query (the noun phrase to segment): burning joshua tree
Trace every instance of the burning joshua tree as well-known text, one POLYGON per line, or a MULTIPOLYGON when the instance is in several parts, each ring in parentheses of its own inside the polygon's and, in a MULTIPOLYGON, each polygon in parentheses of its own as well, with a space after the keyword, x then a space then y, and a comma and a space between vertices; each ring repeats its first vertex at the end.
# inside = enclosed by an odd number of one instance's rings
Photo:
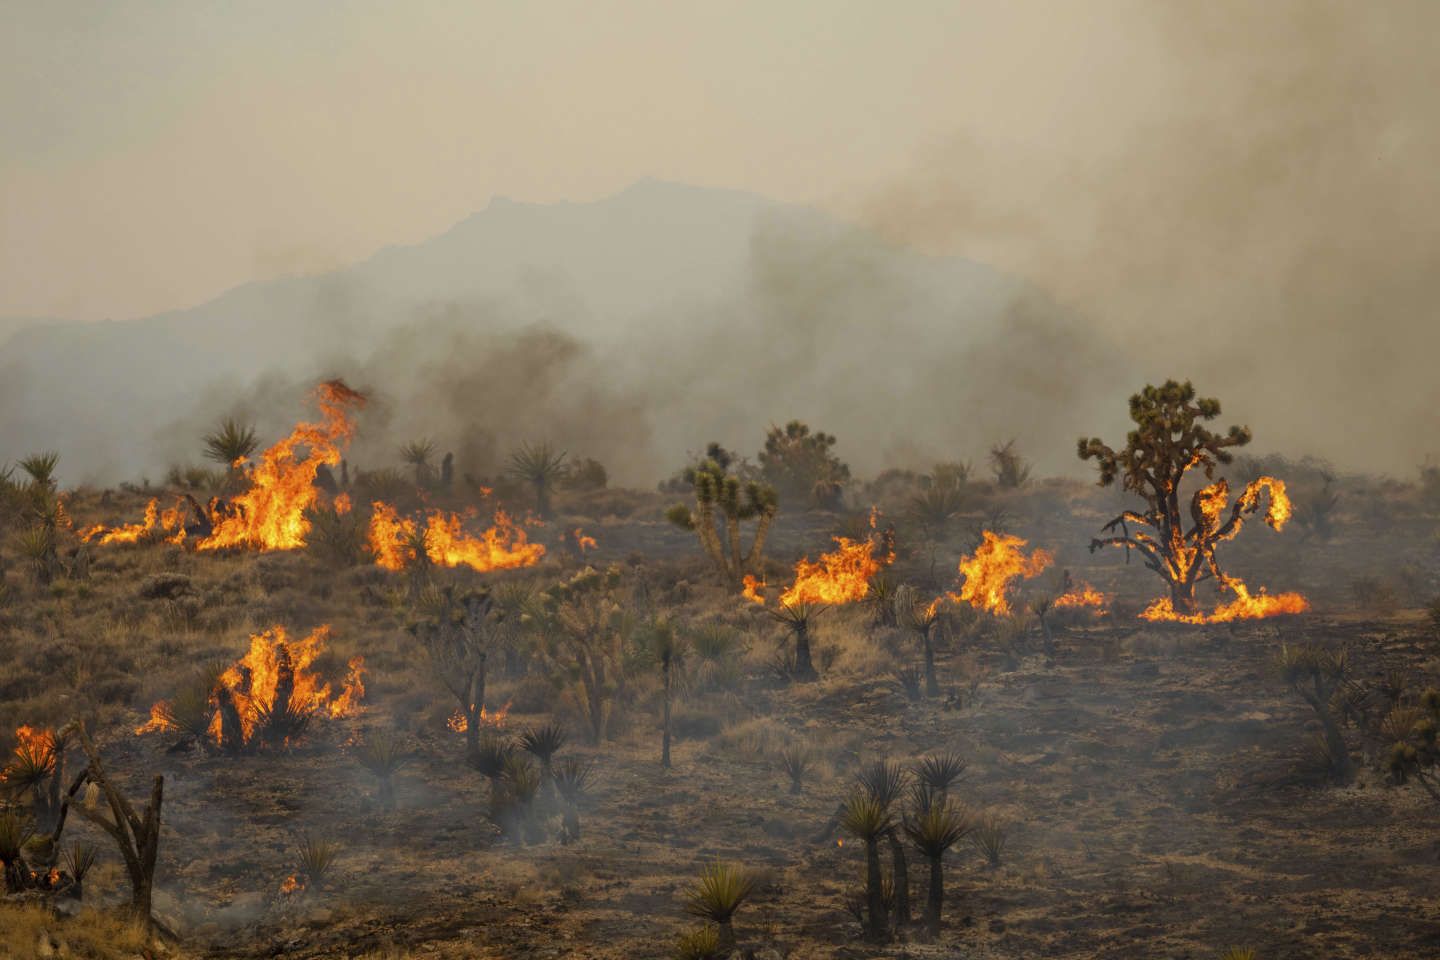
POLYGON ((1197 468, 1212 482, 1216 465, 1233 462, 1229 449, 1250 443, 1250 428, 1232 425, 1223 436, 1203 426, 1220 415, 1220 402, 1214 398, 1197 398, 1193 385, 1170 380, 1160 387, 1149 385, 1130 398, 1130 417, 1137 426, 1128 434, 1127 445, 1117 452, 1097 438, 1079 439, 1079 458, 1097 460, 1102 487, 1120 480, 1124 489, 1143 497, 1149 506, 1145 513, 1127 510, 1104 527, 1103 532, 1121 531, 1119 535, 1093 539, 1091 551, 1110 545, 1140 552, 1147 565, 1165 580, 1171 592, 1140 615, 1145 618, 1203 622, 1259 617, 1305 611, 1309 604, 1297 594, 1251 596, 1242 581, 1223 572, 1215 555, 1218 545, 1237 536, 1247 516, 1259 509, 1261 493, 1269 493, 1265 522, 1279 532, 1292 512, 1283 481, 1260 475, 1246 486, 1226 518, 1222 516, 1229 502, 1229 484, 1223 477, 1196 491, 1189 503, 1191 526, 1186 530, 1179 493, 1186 473, 1197 468), (1211 578, 1237 598, 1209 615, 1199 613, 1195 587, 1211 578), (1132 524, 1154 531, 1132 530, 1132 524))

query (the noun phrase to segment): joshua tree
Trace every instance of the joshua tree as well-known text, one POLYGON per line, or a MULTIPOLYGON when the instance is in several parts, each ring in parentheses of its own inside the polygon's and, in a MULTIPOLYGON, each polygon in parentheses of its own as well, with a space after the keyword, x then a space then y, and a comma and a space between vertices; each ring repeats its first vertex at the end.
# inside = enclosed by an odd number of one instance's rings
POLYGON ((695 887, 689 894, 686 910, 693 915, 716 924, 718 929, 718 944, 721 955, 726 955, 737 946, 732 924, 733 915, 753 891, 754 879, 742 865, 718 862, 704 868, 695 887))
POLYGON ((401 740, 393 734, 386 731, 377 731, 358 747, 355 755, 358 762, 377 779, 378 787, 377 801, 383 810, 394 810, 396 803, 393 776, 410 760, 401 740))
POLYGON ((1144 498, 1149 508, 1143 513, 1127 509, 1103 528, 1106 533, 1119 529, 1121 535, 1091 540, 1091 551, 1110 545, 1138 551, 1148 567, 1164 578, 1170 589, 1170 603, 1176 611, 1188 615, 1196 610, 1196 584, 1212 577, 1224 588, 1230 584, 1215 556, 1217 546, 1238 534, 1246 516, 1258 510, 1261 492, 1269 492, 1269 507, 1264 520, 1278 531, 1290 515, 1283 483, 1262 475, 1244 487, 1228 518, 1221 517, 1229 499, 1229 486, 1223 478, 1197 490, 1188 506, 1192 525, 1186 530, 1180 500, 1180 486, 1187 472, 1197 468, 1213 481, 1215 466, 1232 462, 1231 448, 1249 444, 1252 434, 1247 427, 1231 426, 1225 435, 1214 433, 1203 425, 1221 415, 1220 402, 1213 398, 1197 398, 1193 385, 1170 380, 1160 387, 1149 385, 1130 398, 1130 417, 1137 426, 1129 433, 1126 446, 1117 452, 1097 438, 1079 439, 1079 458, 1097 460, 1101 487, 1120 480, 1124 489, 1144 498), (1153 533, 1130 529, 1131 524, 1151 528, 1153 533))
POLYGON ((904 831, 920 853, 927 859, 930 868, 925 911, 925 921, 928 934, 932 939, 939 935, 944 896, 943 859, 945 853, 973 829, 973 820, 962 808, 946 802, 935 802, 926 809, 904 818, 904 831))
POLYGON ((1353 766, 1335 709, 1337 697, 1348 685, 1350 669, 1348 652, 1342 648, 1333 650, 1316 645, 1293 646, 1283 643, 1276 659, 1276 668, 1281 677, 1314 711, 1323 729, 1323 748, 1329 775, 1338 783, 1348 782, 1353 777, 1353 766))
POLYGON ((763 477, 788 499, 814 503, 827 509, 838 505, 844 486, 850 479, 849 467, 837 459, 830 450, 836 443, 835 437, 822 431, 812 433, 809 426, 798 420, 792 420, 782 428, 773 425, 767 435, 764 448, 758 458, 763 477))
POLYGON ((992 446, 989 455, 992 472, 998 487, 1014 489, 1024 486, 1031 474, 1031 469, 1016 448, 1016 440, 1012 439, 1004 443, 992 446))
POLYGON ((888 912, 886 908, 879 852, 879 841, 890 832, 894 824, 887 805, 861 789, 854 793, 846 800, 840 823, 842 829, 864 842, 866 851, 866 892, 865 935, 872 942, 884 942, 888 937, 888 912))
POLYGON ((479 747, 480 718, 484 707, 488 656, 500 644, 503 633, 501 623, 488 593, 472 592, 456 597, 451 587, 429 595, 430 616, 413 625, 411 629, 422 641, 441 681, 457 700, 466 723, 466 754, 473 758, 479 747))
POLYGON ((554 787, 553 757, 564 745, 568 738, 564 728, 556 724, 549 724, 538 728, 528 728, 519 735, 519 744, 522 749, 536 758, 540 765, 541 788, 547 791, 553 791, 554 787))
POLYGON ((612 567, 603 573, 587 567, 569 580, 553 587, 540 596, 534 612, 543 627, 541 634, 547 654, 577 675, 584 702, 591 743, 598 743, 606 735, 611 704, 623 693, 626 684, 624 640, 632 627, 618 592, 622 574, 619 567, 612 567))
POLYGON ((940 692, 935 669, 933 639, 934 628, 940 617, 938 601, 924 602, 913 587, 906 585, 897 590, 895 600, 895 614, 897 622, 906 629, 916 634, 920 640, 924 656, 925 670, 925 693, 927 697, 937 697, 940 692))
POLYGON ((152 926, 151 906, 160 832, 164 777, 157 774, 153 779, 149 802, 139 814, 106 774, 99 754, 83 725, 77 721, 66 727, 60 736, 76 735, 88 760, 84 776, 76 780, 67 794, 62 811, 73 806, 80 815, 114 838, 124 861, 132 892, 130 908, 134 918, 148 930, 152 926), (87 781, 96 788, 109 807, 110 817, 84 803, 76 806, 71 802, 76 792, 87 781))
POLYGON ((562 843, 569 843, 579 840, 580 834, 579 804, 588 790, 593 780, 593 768, 590 763, 573 758, 566 758, 557 764, 554 771, 554 783, 565 805, 562 821, 562 843))
POLYGON ((537 505, 537 512, 542 519, 549 519, 552 515, 550 496, 552 490, 564 476, 566 452, 556 453, 547 442, 532 446, 526 443, 509 456, 508 474, 516 480, 530 485, 534 489, 537 505))
POLYGON ((207 459, 222 464, 228 471, 234 471, 238 461, 248 459, 254 452, 258 444, 257 434, 253 426, 228 417, 221 421, 213 431, 203 437, 204 455, 207 459))
POLYGON ((926 757, 917 763, 915 771, 917 779, 929 789, 938 802, 945 803, 950 789, 962 775, 969 764, 959 753, 947 752, 926 757))
POLYGON ((695 532, 706 554, 731 589, 740 590, 746 576, 761 574, 764 544, 779 504, 773 487, 756 481, 744 481, 715 459, 709 459, 689 469, 683 475, 693 490, 696 508, 692 509, 682 504, 671 507, 666 516, 675 525, 695 532), (742 554, 740 522, 752 518, 757 522, 749 551, 742 554))
POLYGON ((435 444, 427 437, 401 445, 400 452, 402 461, 413 468, 415 476, 415 486, 422 488, 429 486, 434 476, 434 469, 430 462, 436 448, 435 444))
POLYGON ((812 661, 809 630, 811 621, 825 608, 802 601, 790 604, 782 604, 778 609, 768 612, 771 617, 785 626, 794 639, 794 662, 789 671, 790 677, 801 682, 813 682, 819 678, 812 661))
POLYGON ((661 766, 667 770, 671 768, 672 717, 675 691, 688 649, 687 641, 677 631, 673 623, 666 620, 656 619, 646 625, 644 629, 650 650, 661 670, 663 695, 662 742, 661 766))

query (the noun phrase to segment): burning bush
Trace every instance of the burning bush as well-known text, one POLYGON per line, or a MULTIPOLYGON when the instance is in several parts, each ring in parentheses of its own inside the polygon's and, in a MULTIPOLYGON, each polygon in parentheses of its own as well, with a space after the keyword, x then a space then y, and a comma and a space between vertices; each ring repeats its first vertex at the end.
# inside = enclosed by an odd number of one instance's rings
POLYGON ((418 562, 447 567, 467 566, 481 572, 534 566, 546 555, 545 545, 530 542, 524 528, 515 524, 503 510, 495 510, 494 525, 477 535, 471 535, 463 529, 464 517, 436 509, 430 510, 422 523, 420 517, 404 518, 389 504, 378 500, 373 504, 368 536, 368 543, 378 565, 392 571, 405 570, 418 562))
POLYGON ((312 667, 326 649, 331 629, 323 625, 301 640, 291 640, 281 625, 251 637, 250 649, 240 661, 222 670, 203 672, 172 700, 156 702, 146 723, 136 730, 137 734, 155 731, 176 731, 193 738, 208 749, 220 749, 228 753, 244 752, 265 745, 285 745, 302 735, 313 717, 347 717, 357 712, 364 692, 364 657, 352 657, 338 694, 312 667))
POLYGON ((1224 478, 1214 482, 1215 466, 1233 462, 1229 449, 1250 443, 1251 433, 1247 427, 1231 426, 1225 435, 1214 433, 1203 425, 1221 415, 1219 400, 1197 397, 1192 384, 1169 381, 1159 388, 1149 385, 1130 398, 1130 417, 1136 424, 1125 447, 1117 452, 1097 438, 1081 438, 1078 445, 1080 459, 1098 461, 1101 487, 1121 480, 1124 489, 1143 497, 1150 508, 1144 514, 1128 509, 1104 527, 1103 533, 1120 529, 1121 535, 1091 540, 1091 550, 1112 546, 1139 552, 1148 566, 1166 581, 1171 595, 1154 603, 1140 615, 1146 619, 1199 623, 1262 617, 1308 610, 1308 602, 1298 594, 1251 595, 1242 581, 1222 571, 1215 553, 1219 545, 1237 536, 1247 516, 1259 510, 1261 494, 1268 494, 1269 504, 1264 519, 1274 530, 1281 530, 1292 512, 1283 481, 1259 475, 1244 488, 1227 518, 1222 515, 1229 503, 1229 485, 1224 478), (1209 614, 1198 613, 1196 585, 1209 579, 1236 597, 1209 614), (1189 506, 1191 525, 1187 531, 1181 512, 1180 489, 1187 472, 1199 468, 1211 482, 1194 493, 1189 506), (1131 524, 1154 531, 1131 530, 1131 524))

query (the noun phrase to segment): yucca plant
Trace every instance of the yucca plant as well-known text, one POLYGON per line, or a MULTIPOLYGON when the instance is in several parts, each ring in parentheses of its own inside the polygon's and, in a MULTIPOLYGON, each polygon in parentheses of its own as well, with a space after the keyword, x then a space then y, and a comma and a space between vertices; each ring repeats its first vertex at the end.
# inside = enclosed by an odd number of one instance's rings
POLYGON ((718 929, 709 925, 683 932, 677 939, 674 951, 675 960, 715 960, 722 954, 718 929))
POLYGON ((564 476, 566 452, 556 452, 547 442, 534 445, 526 443, 509 456, 507 471, 509 476, 532 487, 536 496, 537 514, 543 519, 550 519, 552 515, 551 502, 551 491, 564 476))
POLYGON ((28 872, 23 856, 24 848, 34 834, 33 827, 29 819, 13 810, 0 813, 0 864, 4 870, 5 888, 8 893, 14 893, 23 889, 28 872))
POLYGON ((919 701, 923 696, 923 671, 919 668, 911 666, 904 666, 896 669, 892 672, 892 676, 908 700, 919 701))
POLYGON ((977 818, 970 836, 970 841, 992 869, 1000 866, 1007 837, 1007 828, 1004 822, 997 816, 987 813, 977 818))
POLYGON ((967 761, 956 752, 946 752, 925 757, 916 764, 915 772, 916 778, 933 790, 940 801, 944 802, 952 785, 962 776, 968 765, 967 761))
POLYGON ((688 634, 689 647, 697 663, 694 679, 696 687, 702 689, 714 689, 732 686, 737 680, 737 657, 740 652, 741 640, 736 630, 728 625, 719 623, 704 623, 692 628, 688 634))
POLYGON ((413 468, 415 475, 415 485, 422 488, 428 486, 434 478, 434 470, 430 462, 436 448, 435 444, 426 437, 403 445, 399 448, 402 461, 413 468))
POLYGON ((251 457, 259 443, 254 427, 233 417, 226 417, 216 427, 202 438, 205 458, 223 465, 232 477, 238 470, 238 463, 251 457))
POLYGON ((914 587, 907 585, 897 590, 894 600, 896 620, 900 626, 913 633, 919 638, 924 656, 925 680, 925 692, 927 697, 939 696, 940 691, 936 675, 933 640, 934 628, 940 618, 940 604, 938 599, 925 602, 914 587))
POLYGON ((815 764, 815 756, 808 746, 791 743, 782 748, 778 756, 780 766, 790 780, 790 794, 801 795, 806 777, 813 771, 815 764))
POLYGON ((771 617, 786 627, 793 639, 794 662, 792 672, 792 678, 803 683, 818 680, 818 673, 813 665, 809 633, 811 621, 825 609, 818 605, 802 602, 781 604, 778 609, 768 612, 771 617))
POLYGON ((502 837, 529 842, 538 838, 538 828, 533 815, 534 802, 540 788, 540 775, 528 758, 512 750, 504 759, 500 776, 492 782, 491 795, 486 817, 500 829, 502 837))
POLYGON ((1258 960, 1258 954, 1255 949, 1246 947, 1229 947, 1221 956, 1221 960, 1258 960))
POLYGON ((896 615, 894 603, 897 586, 887 571, 883 569, 868 581, 866 595, 862 602, 870 611, 872 624, 876 626, 896 626, 896 615))
POLYGON ((305 834, 297 841, 294 850, 294 867, 296 875, 305 878, 307 887, 319 890, 324 887, 332 871, 342 849, 339 843, 305 834))
POLYGON ((866 854, 866 910, 864 923, 866 939, 872 942, 883 942, 888 938, 889 912, 885 904, 884 886, 879 854, 879 841, 895 826, 887 804, 862 788, 846 799, 839 823, 843 830, 864 842, 866 854))
POLYGON ((215 692, 226 665, 215 663, 201 668, 184 684, 170 700, 156 704, 156 711, 165 723, 181 732, 184 736, 205 744, 209 742, 209 733, 217 708, 215 692))
POLYGON ((574 758, 565 758, 556 764, 553 773, 555 786, 564 802, 565 808, 562 820, 562 842, 566 844, 580 839, 579 805, 593 782, 593 767, 591 763, 574 758))
POLYGON ((30 477, 32 487, 45 491, 53 490, 55 486, 54 472, 58 464, 59 454, 54 451, 46 451, 25 457, 18 462, 19 467, 30 477))
POLYGON ((98 858, 98 848, 94 843, 80 842, 71 845, 65 849, 62 858, 65 870, 71 877, 75 899, 83 899, 83 888, 84 880, 98 858))
POLYGON ((734 914, 754 890, 754 878, 741 864, 717 862, 704 868, 695 886, 689 893, 686 910, 693 915, 716 924, 719 952, 726 953, 735 949, 736 941, 732 923, 734 914))
POLYGON ((563 747, 569 738, 564 728, 557 724, 548 724, 537 728, 527 728, 519 735, 519 744, 522 749, 536 758, 540 765, 541 787, 548 792, 553 792, 553 758, 563 747))
POLYGON ((253 708, 254 724, 250 743, 276 747, 288 746, 303 735, 308 727, 312 716, 310 711, 288 699, 271 703, 260 703, 253 708))
POLYGON ((517 750, 515 744, 507 738, 491 733, 487 733, 479 738, 476 751, 468 757, 471 766, 493 783, 504 776, 507 763, 517 750))
POLYGON ((889 810, 905 790, 908 782, 908 776, 904 769, 896 762, 882 759, 872 761, 862 766, 856 775, 856 782, 866 796, 876 800, 889 810))
POLYGON ((401 739, 391 732, 382 730, 374 733, 356 749, 355 756, 360 765, 374 776, 378 782, 377 801, 383 810, 393 810, 396 804, 394 775, 409 762, 410 757, 401 739))
POLYGON ((54 529, 41 524, 29 527, 19 533, 16 539, 16 545, 18 550, 28 563, 37 584, 41 586, 50 585, 57 571, 58 563, 54 529))
POLYGON ((1352 778, 1354 770, 1340 724, 1340 719, 1332 708, 1338 694, 1349 685, 1351 668, 1349 653, 1345 648, 1328 648, 1317 644, 1295 645, 1283 643, 1275 659, 1275 671, 1311 708, 1320 722, 1326 742, 1325 752, 1330 764, 1329 776, 1338 783, 1348 782, 1352 778))
POLYGON ((948 803, 934 803, 926 810, 905 818, 903 827, 906 834, 917 849, 927 860, 930 866, 924 922, 931 939, 939 936, 944 895, 943 858, 946 852, 974 829, 974 818, 961 807, 948 803))
POLYGON ((47 731, 20 738, 9 761, 0 773, 0 790, 22 800, 28 793, 31 805, 33 826, 39 832, 48 834, 55 830, 60 821, 63 806, 62 793, 62 782, 65 776, 65 754, 68 742, 64 734, 57 734, 47 731))

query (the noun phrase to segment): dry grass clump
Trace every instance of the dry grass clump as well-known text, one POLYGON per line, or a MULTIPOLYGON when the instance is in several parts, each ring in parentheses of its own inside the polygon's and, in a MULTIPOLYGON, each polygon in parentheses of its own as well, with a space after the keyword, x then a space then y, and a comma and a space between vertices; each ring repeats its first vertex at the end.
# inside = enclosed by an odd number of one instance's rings
POLYGON ((18 958, 50 956, 65 956, 103 960, 129 960, 138 955, 148 955, 150 940, 143 927, 109 911, 84 909, 74 918, 59 920, 44 906, 32 904, 21 905, 0 903, 0 956, 18 958))

